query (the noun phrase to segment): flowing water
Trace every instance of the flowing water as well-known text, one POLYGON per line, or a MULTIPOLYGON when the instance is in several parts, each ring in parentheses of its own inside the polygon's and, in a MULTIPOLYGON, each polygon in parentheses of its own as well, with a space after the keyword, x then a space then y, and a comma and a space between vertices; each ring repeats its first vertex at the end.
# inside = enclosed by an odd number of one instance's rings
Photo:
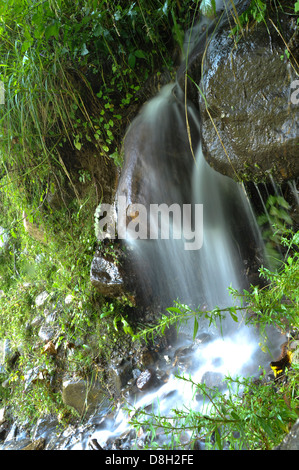
MULTIPOLYGON (((141 113, 135 120, 134 148, 138 150, 138 162, 144 174, 138 183, 141 188, 142 200, 129 200, 132 204, 144 203, 130 207, 131 220, 126 241, 131 253, 138 283, 142 286, 144 299, 164 308, 171 306, 176 299, 183 304, 206 311, 218 307, 222 309, 239 305, 228 290, 229 285, 240 292, 250 284, 248 277, 250 263, 259 258, 259 264, 263 263, 263 242, 249 201, 242 185, 214 171, 205 161, 200 142, 200 117, 193 104, 185 102, 184 95, 175 82, 163 88, 158 96, 145 105, 141 113), (163 221, 166 216, 167 224, 163 227, 163 221), (142 233, 142 239, 137 238, 142 233)), ((267 367, 273 356, 277 356, 283 339, 275 331, 268 331, 268 346, 270 353, 261 352, 258 330, 246 326, 241 313, 237 322, 228 314, 225 320, 212 326, 206 318, 199 318, 195 340, 193 336, 193 320, 181 329, 175 348, 187 349, 189 356, 188 367, 184 365, 184 372, 191 375, 194 382, 199 383, 216 378, 219 383, 225 375, 236 376, 259 375, 259 366, 267 367)), ((129 398, 125 407, 121 406, 112 418, 103 420, 90 437, 96 440, 104 449, 109 447, 109 441, 130 431, 130 415, 125 408, 139 409, 151 406, 161 414, 171 415, 173 408, 187 408, 207 411, 210 405, 195 397, 192 383, 177 378, 178 367, 172 367, 174 358, 166 351, 163 358, 167 379, 158 386, 129 398)), ((124 194, 131 194, 127 187, 124 194)), ((127 182, 132 184, 129 176, 127 182)))
MULTIPOLYGON (((136 231, 140 234, 140 225, 145 221, 134 217, 127 242, 131 249, 139 283, 146 285, 144 295, 154 294, 161 304, 169 306, 174 299, 203 310, 212 309, 216 306, 223 308, 239 304, 228 292, 229 285, 239 291, 248 286, 246 256, 252 256, 252 252, 263 252, 262 240, 249 202, 243 187, 230 179, 214 171, 205 161, 200 144, 200 122, 198 114, 190 103, 187 108, 179 98, 175 85, 169 85, 145 107, 139 119, 147 129, 147 139, 151 142, 143 156, 148 199, 147 235, 151 234, 153 238, 136 239, 136 231), (171 219, 168 235, 163 231, 161 218, 157 220, 156 213, 149 211, 151 204, 175 204, 183 210, 171 219), (195 210, 197 204, 202 208, 202 213, 195 210), (190 128, 194 140, 190 141, 190 128), (184 211, 188 207, 192 209, 184 211)), ((238 323, 229 316, 221 322, 211 327, 207 319, 200 319, 195 341, 193 337, 193 320, 183 328, 178 337, 176 347, 186 348, 189 353, 189 367, 185 367, 185 373, 192 376, 193 382, 202 383, 206 379, 220 382, 225 375, 236 376, 259 375, 259 366, 267 367, 272 356, 262 352, 259 345, 261 339, 256 329, 246 326, 240 314, 238 323), (208 341, 202 342, 204 335, 210 336, 208 341)), ((175 358, 165 355, 165 368, 169 374, 164 384, 130 398, 126 406, 133 410, 150 407, 162 414, 171 415, 173 408, 187 408, 207 411, 208 405, 194 396, 194 389, 191 383, 177 378, 177 368, 167 365, 175 358)), ((121 407, 112 420, 107 420, 91 435, 103 448, 107 448, 109 440, 128 432, 130 418, 125 408, 121 407)), ((278 353, 282 340, 279 334, 270 333, 267 345, 275 357, 278 353)))

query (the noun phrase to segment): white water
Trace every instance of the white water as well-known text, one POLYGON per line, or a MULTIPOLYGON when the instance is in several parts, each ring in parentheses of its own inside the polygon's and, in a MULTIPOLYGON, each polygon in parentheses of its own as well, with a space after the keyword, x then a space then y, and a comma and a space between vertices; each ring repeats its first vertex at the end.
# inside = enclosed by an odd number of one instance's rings
MULTIPOLYGON (((212 309, 216 306, 223 308, 231 306, 235 303, 228 291, 228 285, 241 292, 246 283, 244 261, 248 240, 261 250, 261 238, 248 200, 241 185, 214 171, 206 162, 202 153, 199 137, 200 122, 192 105, 188 107, 188 121, 193 130, 195 163, 190 147, 185 117, 185 108, 174 95, 174 86, 168 86, 146 106, 139 118, 146 127, 151 144, 143 156, 143 164, 146 169, 145 180, 150 183, 149 203, 182 203, 203 204, 203 227, 194 227, 198 230, 203 229, 203 247, 191 252, 184 249, 184 240, 128 240, 132 250, 139 282, 149 284, 150 290, 162 302, 178 298, 189 305, 212 309), (185 174, 176 174, 176 164, 179 160, 180 168, 185 168, 185 174), (191 160, 193 169, 188 175, 191 160)), ((234 322, 229 315, 219 328, 209 327, 207 319, 199 320, 199 327, 192 356, 192 367, 185 371, 187 377, 190 372, 193 382, 201 383, 206 374, 216 373, 233 377, 259 375, 259 366, 267 367, 272 357, 262 352, 259 345, 261 339, 256 329, 247 327, 239 314, 239 322, 234 322), (211 340, 204 345, 198 337, 203 333, 211 334, 211 340)), ((134 402, 125 405, 133 410, 153 406, 162 414, 171 415, 173 408, 207 409, 208 405, 195 398, 192 383, 176 378, 174 367, 167 382, 156 389, 141 393, 134 398, 134 402)), ((130 429, 130 414, 121 406, 114 419, 92 435, 103 448, 109 438, 119 436, 130 429)), ((192 344, 193 320, 189 328, 185 329, 176 347, 192 344)), ((272 333, 268 345, 275 357, 281 339, 272 333)))

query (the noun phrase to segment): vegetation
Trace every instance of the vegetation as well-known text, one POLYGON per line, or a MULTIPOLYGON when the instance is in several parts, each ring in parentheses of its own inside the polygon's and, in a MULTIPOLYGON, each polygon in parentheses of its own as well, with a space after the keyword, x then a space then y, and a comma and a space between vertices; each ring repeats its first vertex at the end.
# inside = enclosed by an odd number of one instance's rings
MULTIPOLYGON (((97 243, 94 233, 94 211, 104 196, 111 197, 118 167, 122 165, 121 146, 125 129, 142 104, 154 91, 147 93, 145 85, 154 77, 159 81, 164 70, 173 75, 185 31, 198 17, 200 10, 210 4, 209 12, 213 13, 216 2, 141 0, 135 2, 98 0, 2 0, 0 7, 1 55, 0 76, 5 92, 5 105, 0 105, 0 193, 2 238, 3 244, 0 254, 0 343, 10 340, 13 356, 0 371, 0 407, 6 405, 21 420, 33 423, 42 415, 53 413, 67 420, 70 411, 62 402, 60 390, 61 378, 65 370, 87 377, 98 372, 100 365, 106 361, 117 342, 126 335, 137 339, 136 331, 130 324, 127 313, 132 306, 128 298, 105 299, 90 286, 90 266, 97 243), (48 353, 38 335, 38 328, 31 325, 45 308, 57 313, 60 334, 55 339, 55 347, 62 354, 48 353), (43 291, 49 293, 46 302, 41 308, 34 301, 43 291), (111 181, 106 181, 107 174, 113 174, 111 181), (36 373, 29 382, 29 373, 36 373)), ((288 381, 254 389, 247 381, 236 383, 246 390, 241 398, 233 393, 226 399, 217 391, 209 391, 196 384, 204 395, 219 403, 209 418, 189 412, 180 412, 179 418, 194 432, 191 439, 198 439, 199 427, 218 448, 224 447, 228 440, 249 448, 268 448, 277 443, 296 415, 298 371, 296 362, 285 372, 288 381), (240 432, 240 441, 233 441, 233 432, 240 432), (242 399, 246 406, 238 407, 242 399)), ((282 314, 294 328, 298 328, 298 256, 297 252, 298 234, 289 232, 282 239, 289 252, 282 269, 276 272, 264 269, 261 274, 265 275, 271 284, 270 288, 245 293, 243 309, 249 307, 261 324, 274 323, 283 329, 282 314)), ((177 305, 169 310, 156 330, 166 328, 172 320, 177 323, 177 313, 193 318, 195 331, 199 312, 177 305)), ((241 27, 254 19, 259 22, 264 18, 266 1, 254 0, 247 16, 241 17, 241 27)), ((161 426, 172 433, 175 427, 170 419, 151 417, 150 427, 161 426)), ((212 321, 226 312, 204 312, 212 321)), ((231 316, 237 315, 235 310, 229 310, 231 316)), ((298 1, 293 5, 298 13, 298 1)))
MULTIPOLYGON (((135 410, 131 422, 137 431, 142 427, 148 429, 149 437, 147 445, 149 449, 162 448, 196 448, 201 441, 209 449, 236 449, 264 450, 271 449, 279 444, 299 415, 298 401, 299 397, 299 346, 296 340, 294 350, 288 345, 281 361, 271 363, 275 379, 268 381, 266 372, 261 369, 259 378, 225 377, 220 386, 208 387, 203 383, 195 383, 190 376, 178 375, 177 379, 188 382, 193 386, 194 396, 199 395, 203 401, 202 409, 198 411, 189 408, 175 409, 166 416, 153 406, 153 410, 145 409, 135 410), (165 434, 168 438, 166 445, 163 438, 165 434)), ((170 325, 175 325, 179 328, 183 322, 194 321, 194 339, 196 335, 200 318, 208 318, 211 324, 217 320, 224 321, 228 314, 237 322, 242 318, 248 324, 253 324, 260 329, 262 337, 267 326, 274 326, 286 333, 291 331, 297 336, 299 327, 299 256, 299 233, 288 230, 281 238, 281 245, 287 248, 284 262, 279 270, 272 271, 262 267, 259 274, 267 280, 267 286, 263 289, 251 285, 251 291, 244 291, 242 296, 237 292, 232 292, 241 302, 240 307, 230 307, 226 309, 215 308, 212 312, 194 310, 177 302, 175 306, 168 309, 168 315, 164 315, 159 324, 141 331, 140 335, 149 339, 154 334, 163 334, 170 325)))

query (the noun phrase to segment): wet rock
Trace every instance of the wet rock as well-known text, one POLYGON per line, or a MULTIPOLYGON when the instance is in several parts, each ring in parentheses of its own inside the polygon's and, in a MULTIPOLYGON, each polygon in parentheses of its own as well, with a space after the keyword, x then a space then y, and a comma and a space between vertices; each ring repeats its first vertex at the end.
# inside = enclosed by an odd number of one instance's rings
POLYGON ((99 252, 96 252, 91 265, 90 276, 91 283, 95 287, 97 291, 106 296, 114 296, 118 295, 122 292, 123 288, 123 280, 117 266, 112 262, 107 260, 100 256, 99 252))
POLYGON ((44 450, 45 444, 45 439, 43 438, 41 438, 37 440, 29 443, 26 447, 25 447, 20 450, 44 450))
POLYGON ((0 411, 0 425, 1 425, 6 421, 5 414, 5 408, 1 408, 0 411))
MULTIPOLYGON (((297 77, 289 60, 282 60, 286 47, 279 34, 269 21, 266 25, 262 22, 241 35, 237 43, 230 35, 230 25, 216 32, 210 40, 204 60, 201 81, 201 89, 204 96, 199 95, 199 103, 202 120, 202 136, 203 152, 208 163, 219 172, 235 179, 262 181, 268 179, 270 175, 278 182, 299 177, 298 141, 299 131, 299 106, 292 103, 291 98, 293 92, 292 85, 297 77)), ((291 53, 298 59, 298 50, 299 38, 295 23, 289 17, 281 16, 279 27, 291 53)))
POLYGON ((104 450, 100 445, 97 440, 98 439, 93 438, 88 441, 88 447, 92 450, 104 450))
POLYGON ((203 374, 201 381, 201 383, 205 384, 208 387, 219 387, 224 378, 224 375, 218 372, 208 371, 203 374))
POLYGON ((146 368, 149 366, 153 365, 157 359, 157 355, 155 352, 148 349, 144 349, 140 352, 139 361, 141 365, 142 366, 146 368))
POLYGON ((149 389, 153 384, 154 386, 156 375, 155 377, 155 373, 149 369, 144 370, 146 371, 141 372, 141 373, 136 382, 136 385, 139 390, 142 391, 149 389))
POLYGON ((3 445, 1 450, 5 451, 12 450, 16 451, 17 450, 25 450, 26 447, 32 443, 32 442, 30 439, 26 438, 25 439, 21 439, 17 441, 14 440, 5 442, 3 445))
POLYGON ((132 371, 132 367, 130 362, 121 360, 122 361, 115 361, 112 365, 109 371, 109 375, 111 379, 112 383, 113 386, 117 394, 121 394, 120 393, 123 388, 133 376, 132 371))
POLYGON ((63 383, 62 397, 64 404, 72 407, 81 415, 87 412, 91 412, 99 403, 104 396, 103 390, 98 382, 92 382, 90 383, 86 380, 78 378, 72 378, 70 379, 66 379, 63 383))
POLYGON ((58 420, 52 417, 48 416, 42 418, 40 418, 32 430, 30 434, 31 440, 34 442, 39 440, 43 438, 47 441, 50 440, 53 435, 57 438, 57 437, 59 430, 59 425, 58 420))

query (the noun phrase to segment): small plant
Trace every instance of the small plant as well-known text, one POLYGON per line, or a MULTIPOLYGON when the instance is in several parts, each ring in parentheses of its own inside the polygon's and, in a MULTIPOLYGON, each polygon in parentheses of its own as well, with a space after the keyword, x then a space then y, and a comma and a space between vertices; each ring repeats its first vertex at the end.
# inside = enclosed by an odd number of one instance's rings
POLYGON ((294 401, 291 406, 284 400, 284 393, 290 393, 289 386, 282 386, 279 394, 270 383, 263 383, 262 378, 255 382, 251 379, 231 378, 225 377, 226 392, 221 392, 216 388, 208 387, 204 384, 196 384, 192 379, 178 376, 177 379, 191 383, 194 389, 194 393, 201 396, 203 405, 199 411, 190 408, 174 409, 166 415, 159 412, 159 408, 153 412, 144 410, 136 410, 130 423, 135 427, 137 434, 140 427, 147 430, 149 435, 145 449, 192 449, 201 444, 206 450, 269 450, 280 443, 284 435, 289 429, 289 423, 296 420, 296 402, 294 401))
POLYGON ((275 266, 279 266, 281 256, 277 250, 280 243, 280 238, 287 228, 292 226, 292 220, 289 214, 290 207, 287 201, 282 196, 270 195, 266 202, 265 209, 265 213, 259 216, 257 219, 258 224, 261 228, 262 234, 265 244, 266 251, 271 263, 275 266))
MULTIPOLYGON (((194 394, 200 395, 203 407, 198 411, 193 408, 173 409, 166 415, 159 410, 159 403, 154 403, 152 409, 133 409, 131 423, 137 431, 141 428, 147 430, 148 436, 145 449, 191 449, 201 444, 207 449, 254 450, 269 450, 279 444, 298 416, 298 370, 298 346, 292 363, 275 376, 275 381, 266 380, 265 372, 261 370, 259 379, 234 377, 226 377, 222 383, 225 390, 196 383, 189 377, 177 375, 177 379, 189 382, 193 386, 194 394)), ((197 316, 207 318, 212 322, 223 319, 224 314, 229 315, 237 322, 240 317, 248 323, 256 325, 264 336, 267 326, 274 326, 284 332, 293 331, 299 333, 299 312, 299 259, 298 255, 299 241, 299 232, 295 233, 290 229, 284 229, 279 241, 286 251, 285 260, 279 270, 271 270, 261 266, 260 273, 268 282, 267 287, 261 289, 253 286, 242 294, 231 289, 232 295, 236 297, 240 306, 221 310, 217 308, 210 312, 194 310, 177 302, 174 307, 169 308, 159 323, 140 332, 137 337, 150 338, 157 334, 163 334, 170 325, 179 325, 185 321, 194 321, 194 336, 196 336, 198 325, 197 316)), ((281 217, 281 212, 275 210, 273 215, 281 217)))

